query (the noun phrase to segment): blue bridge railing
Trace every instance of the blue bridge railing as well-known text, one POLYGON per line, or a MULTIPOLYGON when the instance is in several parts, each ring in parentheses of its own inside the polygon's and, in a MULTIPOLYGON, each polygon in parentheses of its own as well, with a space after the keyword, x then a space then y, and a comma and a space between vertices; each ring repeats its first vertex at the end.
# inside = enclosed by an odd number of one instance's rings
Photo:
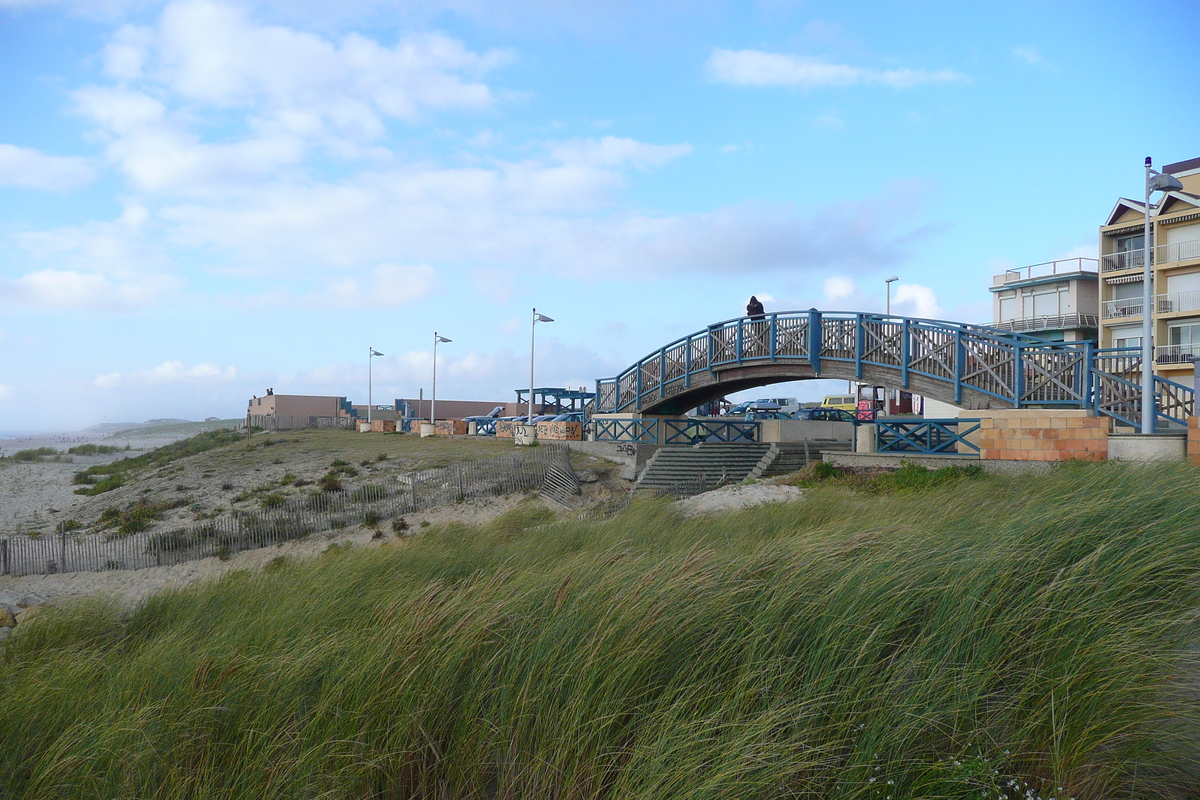
POLYGON ((980 430, 980 420, 963 418, 942 419, 892 418, 876 418, 876 450, 881 453, 910 452, 924 454, 956 454, 970 457, 979 455, 980 447, 965 437, 980 430))
POLYGON ((692 445, 702 442, 753 442, 759 439, 760 423, 740 420, 727 420, 636 418, 594 418, 591 423, 594 427, 596 441, 605 441, 671 445, 692 445))
MULTIPOLYGON (((919 377, 924 395, 963 406, 965 396, 995 408, 1047 407, 1086 408, 1125 421, 1136 420, 1140 397, 1134 394, 1140 372, 1140 357, 1135 350, 1097 350, 1093 342, 1049 342, 1028 335, 963 323, 852 312, 825 312, 814 310, 772 313, 759 320, 742 317, 719 322, 667 344, 644 357, 616 377, 597 380, 596 413, 652 411, 679 395, 705 395, 705 388, 719 383, 721 371, 748 366, 777 366, 780 375, 795 380, 796 365, 806 366, 813 375, 861 380, 869 367, 877 379, 886 374, 889 385, 907 389, 919 377)), ((1190 415, 1194 406, 1192 389, 1159 378, 1159 417, 1176 423, 1190 415)), ((770 378, 769 370, 757 375, 770 378)))

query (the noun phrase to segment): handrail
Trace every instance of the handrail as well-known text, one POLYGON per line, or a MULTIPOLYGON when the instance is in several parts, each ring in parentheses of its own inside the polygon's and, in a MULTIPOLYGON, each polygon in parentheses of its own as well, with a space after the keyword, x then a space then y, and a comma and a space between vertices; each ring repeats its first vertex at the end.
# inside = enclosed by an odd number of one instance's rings
MULTIPOLYGON (((613 378, 597 379, 596 413, 640 412, 665 405, 665 401, 720 382, 719 371, 780 363, 794 374, 795 365, 806 365, 819 377, 825 364, 841 365, 834 376, 863 380, 865 368, 893 372, 894 386, 909 388, 912 378, 948 388, 943 394, 925 393, 961 405, 967 393, 991 407, 1041 407, 1086 408, 1133 425, 1141 399, 1136 383, 1127 376, 1141 369, 1136 350, 1100 351, 1092 341, 1053 342, 988 326, 868 313, 810 311, 775 312, 758 319, 738 317, 713 324, 651 352, 613 378)), ((1194 394, 1189 387, 1170 388, 1171 408, 1159 415, 1175 421, 1193 412, 1194 394)))
POLYGON ((979 445, 970 441, 966 437, 980 430, 980 418, 925 419, 898 418, 876 418, 876 452, 916 452, 924 454, 943 454, 952 452, 967 457, 977 457, 980 452, 979 445), (964 447, 967 452, 961 452, 964 447))

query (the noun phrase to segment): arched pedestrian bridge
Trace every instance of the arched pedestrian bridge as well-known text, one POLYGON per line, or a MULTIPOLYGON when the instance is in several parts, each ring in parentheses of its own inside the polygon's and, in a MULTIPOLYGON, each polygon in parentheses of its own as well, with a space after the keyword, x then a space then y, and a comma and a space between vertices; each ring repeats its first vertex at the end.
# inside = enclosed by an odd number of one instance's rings
MULTIPOLYGON (((614 378, 598 379, 595 413, 678 415, 704 402, 745 389, 788 381, 815 379, 851 380, 903 389, 968 409, 1039 407, 1086 408, 1135 426, 1140 416, 1140 352, 1135 349, 1099 350, 1093 342, 1054 343, 1021 334, 964 323, 852 312, 825 312, 815 310, 769 313, 759 320, 742 317, 720 322, 676 340, 652 352, 614 378)), ((1156 377, 1158 418, 1184 425, 1193 408, 1193 389, 1156 377)))

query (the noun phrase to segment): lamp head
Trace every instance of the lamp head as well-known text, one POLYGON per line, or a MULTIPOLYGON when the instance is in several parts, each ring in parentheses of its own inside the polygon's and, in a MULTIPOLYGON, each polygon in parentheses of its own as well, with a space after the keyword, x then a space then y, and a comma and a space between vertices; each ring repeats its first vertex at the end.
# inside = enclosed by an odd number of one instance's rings
POLYGON ((1151 178, 1149 184, 1149 192, 1160 191, 1166 192, 1169 191, 1182 191, 1183 187, 1182 183, 1172 175, 1164 173, 1155 173, 1151 178))
POLYGON ((885 283, 889 283, 894 282, 899 280, 898 276, 894 276, 885 280, 885 283))
POLYGON ((454 340, 435 334, 435 342, 445 343, 449 343, 454 340))
POLYGON ((554 322, 553 319, 541 314, 535 314, 534 322, 554 322))
POLYGON ((384 354, 371 348, 370 349, 370 356, 383 356, 384 354))

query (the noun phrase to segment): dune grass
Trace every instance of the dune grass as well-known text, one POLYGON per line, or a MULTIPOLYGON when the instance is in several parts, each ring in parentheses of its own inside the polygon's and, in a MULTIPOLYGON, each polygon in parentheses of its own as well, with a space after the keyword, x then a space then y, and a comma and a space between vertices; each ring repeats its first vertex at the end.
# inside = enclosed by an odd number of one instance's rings
POLYGON ((1200 784, 1196 650, 1200 568, 1196 511, 1200 472, 1181 466, 1147 467, 1066 466, 1045 477, 985 477, 890 494, 827 486, 809 488, 805 502, 680 521, 663 502, 639 502, 608 522, 549 522, 545 509, 524 505, 484 529, 444 525, 376 550, 333 549, 310 563, 275 562, 258 574, 236 573, 217 583, 158 596, 127 617, 100 601, 49 610, 20 627, 0 652, 6 683, 0 710, 0 796, 16 798, 893 798, 1188 798, 1200 784))

